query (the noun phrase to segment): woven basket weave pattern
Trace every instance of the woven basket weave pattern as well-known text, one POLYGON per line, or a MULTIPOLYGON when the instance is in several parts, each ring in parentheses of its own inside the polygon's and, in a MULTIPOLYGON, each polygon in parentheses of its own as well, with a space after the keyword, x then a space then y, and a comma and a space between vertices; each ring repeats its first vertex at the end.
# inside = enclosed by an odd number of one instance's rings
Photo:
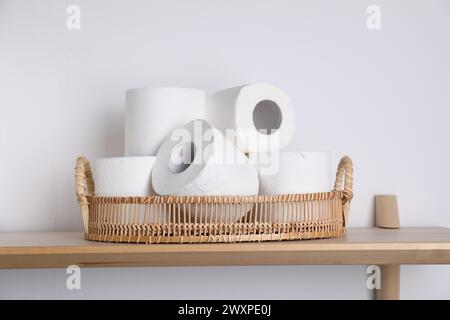
POLYGON ((103 197, 95 196, 95 188, 89 163, 86 158, 80 156, 77 160, 76 173, 76 183, 78 200, 82 211, 86 239, 98 241, 146 243, 187 243, 286 240, 312 239, 344 236, 352 193, 352 160, 348 157, 343 157, 338 166, 334 191, 325 193, 299 194, 260 196, 193 196, 103 197))

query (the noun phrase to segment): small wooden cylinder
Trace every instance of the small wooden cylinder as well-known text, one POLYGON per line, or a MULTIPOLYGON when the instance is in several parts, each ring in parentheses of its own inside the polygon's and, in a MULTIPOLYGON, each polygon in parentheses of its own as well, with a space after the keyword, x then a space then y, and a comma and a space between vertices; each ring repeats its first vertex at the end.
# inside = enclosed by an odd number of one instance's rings
POLYGON ((399 213, 398 207, 397 196, 395 195, 375 195, 375 209, 376 215, 375 219, 376 227, 381 228, 385 228, 396 229, 400 228, 399 213))

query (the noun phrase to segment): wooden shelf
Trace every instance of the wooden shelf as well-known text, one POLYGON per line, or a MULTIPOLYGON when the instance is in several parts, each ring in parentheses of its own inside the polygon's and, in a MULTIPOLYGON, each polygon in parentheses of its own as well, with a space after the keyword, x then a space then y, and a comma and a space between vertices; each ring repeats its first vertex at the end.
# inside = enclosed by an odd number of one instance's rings
POLYGON ((450 264, 450 228, 424 228, 381 229, 375 228, 350 228, 346 237, 337 239, 229 244, 153 244, 149 245, 133 244, 117 244, 85 241, 80 232, 16 233, 0 233, 0 268, 55 268, 76 265, 83 267, 179 266, 267 265, 338 264, 346 265, 351 264, 450 264))

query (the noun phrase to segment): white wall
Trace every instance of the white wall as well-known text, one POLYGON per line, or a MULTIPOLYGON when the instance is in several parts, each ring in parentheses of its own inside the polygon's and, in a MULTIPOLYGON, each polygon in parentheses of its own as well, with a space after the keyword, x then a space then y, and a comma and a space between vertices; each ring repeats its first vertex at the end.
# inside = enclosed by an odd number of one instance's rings
MULTIPOLYGON (((373 224, 373 194, 394 193, 399 196, 402 225, 450 225, 449 181, 450 177, 450 125, 450 0, 415 1, 359 0, 340 1, 232 0, 150 1, 62 0, 22 1, 0 0, 0 168, 0 231, 81 229, 81 219, 75 197, 74 178, 74 160, 80 153, 89 157, 120 155, 123 151, 123 113, 124 91, 129 88, 148 85, 175 85, 204 88, 209 92, 250 81, 265 80, 277 84, 291 96, 296 109, 297 131, 290 149, 331 150, 335 165, 342 154, 351 154, 355 163, 355 194, 351 214, 350 226, 369 226, 373 224), (66 27, 66 9, 69 4, 79 4, 82 15, 82 30, 69 31, 66 27), (366 8, 371 4, 378 4, 382 11, 382 28, 377 32, 366 28, 366 8)), ((65 290, 65 270, 0 270, 0 298, 217 298, 368 298, 372 295, 365 287, 365 270, 364 266, 344 267, 322 266, 295 267, 272 267, 97 269, 84 270, 83 290, 77 292, 65 290)), ((402 267, 402 298, 450 298, 450 267, 402 267)))

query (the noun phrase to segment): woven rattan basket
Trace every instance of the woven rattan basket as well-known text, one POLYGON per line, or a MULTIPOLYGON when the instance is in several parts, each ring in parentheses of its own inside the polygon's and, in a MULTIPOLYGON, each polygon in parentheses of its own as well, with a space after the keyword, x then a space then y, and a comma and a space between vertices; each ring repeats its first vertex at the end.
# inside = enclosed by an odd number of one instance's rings
POLYGON ((344 236, 352 194, 352 179, 353 167, 351 159, 345 155, 338 164, 334 191, 325 193, 274 195, 268 196, 161 196, 139 197, 105 197, 95 196, 94 183, 89 163, 85 157, 78 157, 76 167, 76 190, 83 217, 86 239, 97 241, 137 243, 185 243, 230 242, 313 239, 344 236))

